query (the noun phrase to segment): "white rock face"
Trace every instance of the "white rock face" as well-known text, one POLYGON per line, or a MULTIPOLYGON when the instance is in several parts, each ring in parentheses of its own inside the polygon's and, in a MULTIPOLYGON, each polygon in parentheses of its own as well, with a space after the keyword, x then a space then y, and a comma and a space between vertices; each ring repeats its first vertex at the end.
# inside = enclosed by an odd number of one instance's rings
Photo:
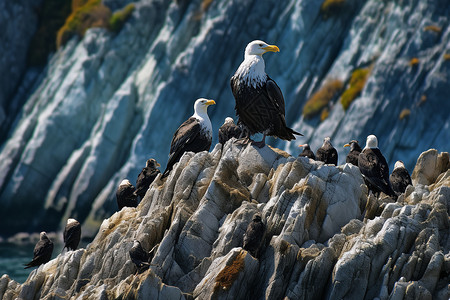
MULTIPOLYGON (((266 147, 262 149, 237 144, 233 138, 223 146, 218 146, 210 153, 186 153, 163 182, 158 176, 137 208, 124 208, 103 221, 95 238, 86 249, 65 252, 49 262, 32 271, 27 281, 20 285, 5 275, 0 278, 0 297, 7 299, 21 298, 64 299, 190 299, 307 299, 411 299, 418 295, 424 299, 445 299, 449 297, 450 262, 448 237, 450 232, 449 212, 450 202, 450 170, 443 171, 432 184, 413 186, 394 203, 390 198, 375 198, 367 195, 367 189, 357 168, 348 164, 336 167, 304 158, 285 157, 282 151, 266 147), (267 229, 259 259, 242 249, 243 235, 255 212, 261 214, 267 229), (149 269, 139 274, 128 253, 135 239, 139 239, 145 249, 156 249, 149 269)), ((423 156, 448 157, 448 153, 428 151, 423 156)), ((420 175, 427 172, 420 168, 428 166, 419 161, 415 169, 420 175)))

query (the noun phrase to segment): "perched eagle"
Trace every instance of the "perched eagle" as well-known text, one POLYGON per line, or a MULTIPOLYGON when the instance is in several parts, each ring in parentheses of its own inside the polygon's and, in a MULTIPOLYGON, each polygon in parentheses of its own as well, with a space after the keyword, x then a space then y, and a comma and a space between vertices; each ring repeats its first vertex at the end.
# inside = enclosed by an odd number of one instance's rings
POLYGON ((48 262, 51 258, 54 246, 52 241, 47 236, 46 232, 41 232, 40 235, 40 239, 35 246, 34 251, 34 255, 33 259, 29 263, 25 264, 25 269, 32 267, 39 266, 48 262))
POLYGON ((155 159, 151 158, 146 161, 146 165, 142 170, 138 176, 137 180, 136 181, 136 188, 134 192, 135 195, 140 197, 142 199, 147 191, 150 185, 160 172, 160 170, 156 168, 160 167, 160 166, 159 162, 158 164, 155 159))
POLYGON ((138 201, 137 196, 133 193, 135 192, 135 188, 130 182, 128 179, 124 179, 120 184, 117 190, 116 191, 116 198, 118 206, 118 210, 120 211, 123 207, 137 207, 138 203, 138 201))
POLYGON ((236 113, 239 118, 238 124, 244 125, 249 139, 251 135, 258 133, 263 133, 263 138, 261 142, 252 142, 259 147, 264 147, 266 135, 277 137, 288 141, 296 139, 294 134, 303 135, 287 127, 285 119, 285 104, 282 92, 276 83, 265 72, 265 64, 262 55, 268 51, 275 52, 279 52, 279 48, 274 45, 269 45, 261 40, 256 40, 249 43, 245 49, 244 60, 230 80, 231 87, 236 103, 235 107, 236 113))
POLYGON ((307 157, 312 159, 315 160, 316 158, 313 151, 311 149, 309 144, 302 144, 304 145, 299 145, 299 147, 303 147, 303 151, 297 156, 301 157, 307 157))
POLYGON ((350 151, 347 155, 346 159, 346 163, 348 163, 358 166, 358 157, 362 150, 358 142, 359 141, 353 140, 343 146, 346 147, 350 147, 350 151))
POLYGON ((170 150, 169 159, 165 170, 162 176, 163 178, 169 175, 169 173, 172 169, 174 164, 177 163, 185 152, 191 151, 195 153, 209 150, 212 142, 212 127, 211 122, 207 113, 207 109, 209 105, 214 105, 216 101, 202 98, 196 100, 194 106, 194 113, 190 118, 180 125, 180 126, 176 131, 172 139, 170 150))
POLYGON ((403 193, 404 193, 408 185, 412 185, 412 181, 410 175, 403 162, 401 161, 397 161, 394 166, 394 170, 390 176, 390 181, 392 188, 398 196, 399 195, 403 193))
POLYGON ((145 250, 144 249, 141 244, 139 240, 134 240, 132 248, 129 250, 129 254, 132 261, 136 266, 137 268, 138 273, 140 273, 144 271, 149 268, 150 264, 149 262, 150 258, 150 257, 149 253, 145 250))
POLYGON ((218 135, 219 141, 223 146, 229 139, 233 138, 233 137, 237 139, 241 137, 242 132, 241 128, 235 124, 233 119, 231 117, 227 117, 224 123, 219 129, 218 135))
POLYGON ((374 194, 378 196, 380 192, 382 192, 390 196, 396 197, 395 193, 392 189, 389 180, 389 168, 385 158, 384 157, 378 147, 378 143, 376 135, 368 135, 365 148, 361 152, 358 158, 358 166, 362 175, 363 175, 365 180, 368 187, 374 194))
POLYGON ((64 244, 63 251, 66 247, 69 250, 76 250, 80 241, 81 237, 81 224, 76 220, 72 218, 68 218, 65 228, 63 236, 64 244))
POLYGON ((332 146, 330 137, 325 137, 322 145, 316 152, 316 159, 325 163, 326 164, 333 164, 337 166, 338 164, 338 155, 337 150, 332 146))
POLYGON ((251 255, 255 257, 259 257, 259 252, 264 240, 264 237, 266 229, 265 225, 262 221, 260 214, 255 214, 252 221, 249 224, 244 235, 243 242, 243 249, 247 250, 251 255))

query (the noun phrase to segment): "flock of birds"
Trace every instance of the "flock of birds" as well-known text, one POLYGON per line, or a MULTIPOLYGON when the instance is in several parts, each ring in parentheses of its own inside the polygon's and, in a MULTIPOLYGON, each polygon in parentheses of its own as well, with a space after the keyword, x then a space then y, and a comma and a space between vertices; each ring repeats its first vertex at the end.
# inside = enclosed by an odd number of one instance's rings
MULTIPOLYGON (((237 143, 246 144, 250 143, 260 148, 265 146, 265 136, 272 136, 289 141, 294 140, 296 135, 303 135, 286 126, 285 117, 285 105, 283 95, 277 84, 265 72, 265 64, 262 55, 267 52, 279 52, 279 47, 256 40, 249 43, 245 50, 244 60, 230 80, 231 89, 236 103, 235 109, 238 120, 237 125, 232 118, 228 117, 218 131, 219 143, 224 144, 231 138, 236 138, 237 143), (262 141, 253 141, 249 136, 262 132, 263 136, 262 141)), ((395 198, 405 191, 406 187, 411 184, 411 179, 407 170, 401 161, 397 161, 391 176, 386 160, 379 149, 376 136, 369 135, 363 150, 355 139, 351 141, 343 147, 351 147, 345 162, 358 166, 369 189, 378 197, 381 192, 395 198)), ((167 166, 160 179, 167 177, 175 164, 179 161, 184 153, 190 151, 196 153, 209 150, 212 142, 212 126, 207 111, 208 106, 216 104, 214 100, 200 98, 194 102, 194 114, 179 126, 172 138, 167 166)), ((124 207, 136 207, 156 177, 162 172, 158 169, 159 165, 154 158, 147 160, 146 165, 138 176, 135 188, 127 178, 122 181, 116 191, 116 198, 119 211, 124 207)), ((243 248, 258 258, 266 229, 260 214, 255 214, 248 226, 243 238, 243 248)), ((308 144, 300 145, 304 150, 299 156, 333 165, 338 165, 338 153, 331 143, 331 139, 326 137, 321 147, 314 153, 308 144)), ((34 259, 26 265, 27 269, 50 261, 54 245, 43 231, 34 250, 34 259)), ((143 248, 140 241, 136 240, 128 252, 139 273, 147 269, 154 254, 156 246, 149 252, 143 248)), ((69 218, 64 233, 64 248, 75 251, 80 240, 81 232, 80 222, 69 218)))

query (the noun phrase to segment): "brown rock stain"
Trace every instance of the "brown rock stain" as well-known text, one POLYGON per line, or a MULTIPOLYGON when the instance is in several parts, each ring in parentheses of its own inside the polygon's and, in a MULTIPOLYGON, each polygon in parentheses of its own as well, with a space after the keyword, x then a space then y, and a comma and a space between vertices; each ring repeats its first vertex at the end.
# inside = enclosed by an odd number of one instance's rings
POLYGON ((214 293, 218 292, 220 290, 228 290, 236 280, 240 272, 245 266, 245 262, 244 260, 247 252, 242 250, 235 258, 230 265, 225 266, 218 274, 215 280, 214 293))

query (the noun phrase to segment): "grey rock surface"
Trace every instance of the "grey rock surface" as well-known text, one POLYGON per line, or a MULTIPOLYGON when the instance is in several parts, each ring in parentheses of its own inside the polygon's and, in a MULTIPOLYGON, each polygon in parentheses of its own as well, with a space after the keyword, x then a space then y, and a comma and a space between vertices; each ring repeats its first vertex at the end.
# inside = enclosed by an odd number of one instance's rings
MULTIPOLYGON (((96 28, 88 30, 82 40, 74 39, 55 53, 41 76, 40 82, 18 115, 8 138, 0 142, 0 218, 10 225, 0 227, 0 235, 8 236, 20 231, 55 231, 63 226, 67 217, 76 216, 85 227, 84 234, 93 237, 102 220, 116 211, 115 190, 122 179, 127 178, 133 183, 148 158, 152 157, 165 166, 173 132, 193 112, 192 103, 199 97, 214 98, 218 104, 209 111, 215 133, 227 115, 235 118, 234 103, 228 81, 242 60, 244 48, 249 41, 258 38, 279 46, 282 52, 265 55, 267 73, 278 83, 284 93, 286 104, 286 119, 289 126, 306 135, 290 143, 268 138, 268 143, 297 156, 297 144, 308 142, 315 151, 325 136, 331 136, 334 145, 338 148, 341 164, 346 154, 341 146, 353 138, 363 142, 368 134, 376 134, 383 152, 391 167, 400 158, 411 172, 419 153, 432 147, 441 152, 449 149, 450 104, 448 94, 450 62, 444 58, 450 46, 449 6, 446 0, 425 2, 417 0, 397 1, 346 1, 344 8, 333 13, 323 14, 320 10, 321 1, 288 0, 280 1, 211 1, 176 1, 142 0, 135 2, 135 9, 119 33, 96 28), (307 120, 302 117, 302 109, 307 99, 329 79, 340 79, 347 85, 354 69, 371 67, 371 73, 363 90, 345 112, 339 101, 331 102, 329 118, 320 123, 318 117, 307 120), (399 120, 402 109, 410 109, 410 115, 399 120), (419 64, 410 65, 411 58, 418 58, 419 64), (29 209, 20 210, 26 204, 29 209)), ((311 235, 319 241, 325 239, 333 226, 341 225, 338 220, 326 218, 324 228, 320 232, 314 219, 311 235)), ((258 179, 248 193, 259 201, 270 191, 258 179)), ((127 4, 128 0, 118 1, 104 1, 115 9, 127 4)), ((270 162, 257 171, 261 180, 274 162, 270 162)), ((283 198, 287 206, 295 191, 286 191, 283 198)), ((323 185, 320 175, 310 178, 312 184, 323 185)), ((247 185, 253 176, 241 174, 247 185)), ((183 240, 190 244, 192 238, 188 234, 183 240)), ((287 222, 289 216, 284 216, 280 221, 287 222)), ((298 243, 306 237, 296 237, 298 243)))
MULTIPOLYGON (((64 252, 46 264, 32 271, 26 282, 20 285, 5 275, 0 278, 0 296, 4 299, 82 299, 86 298, 105 299, 249 299, 347 299, 448 299, 450 284, 450 245, 449 241, 450 169, 445 170, 429 185, 411 186, 412 192, 395 203, 383 197, 371 201, 359 171, 351 164, 335 167, 303 158, 285 157, 281 151, 267 147, 259 149, 251 145, 244 147, 233 139, 223 146, 218 146, 210 153, 186 153, 165 180, 158 176, 137 208, 126 207, 103 221, 95 238, 85 249, 64 252), (256 211, 260 213, 268 229, 260 256, 256 258, 242 248, 243 234, 256 211), (134 239, 139 239, 145 249, 156 249, 149 269, 139 274, 128 254, 134 239), (373 217, 369 217, 375 205, 379 207, 373 217), (256 185, 264 187, 252 194, 256 185)), ((445 157, 449 154, 426 151, 421 156, 445 157)), ((423 174, 427 165, 419 161, 415 169, 423 174)))

